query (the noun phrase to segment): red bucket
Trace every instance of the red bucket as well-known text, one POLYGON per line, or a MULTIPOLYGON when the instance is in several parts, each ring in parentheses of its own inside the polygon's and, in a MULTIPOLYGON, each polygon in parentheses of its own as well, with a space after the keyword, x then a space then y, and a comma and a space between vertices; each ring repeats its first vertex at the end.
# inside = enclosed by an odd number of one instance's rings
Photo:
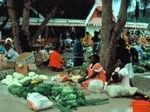
POLYGON ((131 102, 133 103, 131 104, 132 106, 133 112, 150 112, 150 102, 143 100, 136 100, 131 102))

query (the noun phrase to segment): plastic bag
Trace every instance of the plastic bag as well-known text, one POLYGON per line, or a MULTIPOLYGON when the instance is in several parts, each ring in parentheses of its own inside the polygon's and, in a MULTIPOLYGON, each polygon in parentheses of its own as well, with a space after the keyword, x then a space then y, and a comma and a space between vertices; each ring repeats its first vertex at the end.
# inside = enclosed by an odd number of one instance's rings
POLYGON ((111 85, 107 86, 105 90, 107 94, 111 97, 118 97, 127 96, 131 96, 135 94, 137 90, 137 88, 135 87, 127 87, 119 85, 111 85))
POLYGON ((129 78, 133 78, 134 76, 133 70, 132 63, 129 63, 124 66, 128 69, 129 77, 129 78))
POLYGON ((91 92, 99 92, 103 90, 104 85, 103 81, 95 79, 96 80, 91 80, 89 83, 88 90, 91 92))
POLYGON ((36 92, 34 93, 29 93, 27 97, 27 104, 30 109, 36 110, 40 110, 49 108, 53 106, 54 105, 53 102, 52 102, 46 97, 36 92))

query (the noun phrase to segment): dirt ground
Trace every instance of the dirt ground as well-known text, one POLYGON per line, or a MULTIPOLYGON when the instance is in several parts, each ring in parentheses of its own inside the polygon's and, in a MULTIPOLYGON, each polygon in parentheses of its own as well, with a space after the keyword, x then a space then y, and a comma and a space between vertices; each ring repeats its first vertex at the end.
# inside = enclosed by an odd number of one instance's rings
MULTIPOLYGON (((132 99, 126 98, 113 98, 113 99, 106 95, 108 94, 100 93, 93 93, 91 94, 87 94, 86 98, 110 98, 109 99, 109 103, 107 104, 100 105, 96 106, 86 106, 80 107, 76 110, 72 110, 72 112, 133 112, 130 110, 130 106, 132 99)), ((7 86, 3 85, 0 81, 0 112, 34 112, 27 107, 26 100, 22 98, 17 97, 10 94, 7 89, 7 86)), ((39 71, 37 72, 46 73, 50 76, 50 75, 54 75, 62 72, 51 72, 48 68, 43 70, 39 69, 39 71)), ((46 110, 40 111, 41 112, 60 112, 59 109, 55 108, 57 107, 55 105, 54 107, 46 110)))
MULTIPOLYGON (((95 93, 87 95, 87 98, 109 98, 109 103, 101 105, 95 106, 84 106, 80 107, 76 110, 72 110, 72 112, 132 112, 132 110, 130 106, 132 101, 132 99, 128 98, 110 98, 107 94, 101 93, 95 93)), ((7 87, 0 82, 0 112, 35 112, 31 110, 27 107, 26 101, 25 99, 14 96, 13 96, 7 91, 7 87)), ((38 71, 39 73, 43 73, 49 76, 61 73, 62 72, 52 72, 49 68, 41 67, 38 71)), ((47 110, 39 111, 42 112, 60 112, 59 109, 55 108, 57 107, 55 105, 54 107, 47 110)), ((71 53, 69 56, 67 52, 67 54, 64 54, 65 58, 69 58, 71 57, 71 53)), ((84 58, 88 59, 87 58, 90 54, 89 55, 84 58)))
MULTIPOLYGON (((7 90, 6 86, 1 84, 0 82, 0 91, 1 89, 0 96, 0 112, 35 112, 31 110, 27 107, 26 103, 26 100, 22 98, 17 97, 10 94, 7 90)), ((133 112, 130 109, 130 105, 132 100, 128 98, 113 98, 115 99, 109 98, 109 102, 110 103, 96 106, 86 106, 80 107, 76 110, 71 111, 73 112, 133 112)), ((90 98, 100 98, 109 97, 105 94, 101 94, 95 93, 96 94, 91 94, 86 97, 90 98)), ((55 106, 53 108, 41 111, 39 112, 59 112, 59 108, 58 110, 55 106)))

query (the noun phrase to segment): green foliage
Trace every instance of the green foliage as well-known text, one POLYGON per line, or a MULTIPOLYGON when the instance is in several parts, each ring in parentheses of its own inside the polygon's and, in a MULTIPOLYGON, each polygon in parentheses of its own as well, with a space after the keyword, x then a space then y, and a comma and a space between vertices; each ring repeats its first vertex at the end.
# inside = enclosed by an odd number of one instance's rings
POLYGON ((19 97, 21 97, 23 93, 25 90, 23 87, 15 85, 12 85, 8 87, 8 91, 13 95, 15 95, 19 97))
POLYGON ((45 96, 49 96, 51 94, 51 90, 52 86, 51 84, 46 84, 43 83, 39 84, 39 85, 34 87, 33 90, 45 96))
POLYGON ((30 85, 32 80, 33 79, 28 79, 30 80, 27 80, 21 84, 25 87, 26 87, 30 85))
POLYGON ((144 67, 147 71, 150 71, 150 61, 142 61, 141 63, 140 61, 140 66, 144 67))
POLYGON ((103 98, 105 99, 92 99, 86 100, 86 105, 90 106, 93 105, 100 105, 108 103, 108 98, 103 98))
POLYGON ((142 73, 146 72, 146 70, 143 66, 137 65, 133 65, 133 72, 136 73, 142 73))
POLYGON ((14 85, 12 85, 8 87, 8 91, 13 95, 15 95, 19 97, 24 97, 26 99, 28 93, 31 93, 35 91, 30 87, 25 87, 14 85))
POLYGON ((14 71, 13 69, 7 69, 5 70, 1 70, 0 73, 0 80, 4 79, 7 75, 12 75, 14 71))
POLYGON ((85 94, 77 89, 76 87, 68 85, 54 85, 52 88, 52 99, 54 100, 61 105, 69 109, 73 108, 77 108, 78 106, 85 105, 85 94))

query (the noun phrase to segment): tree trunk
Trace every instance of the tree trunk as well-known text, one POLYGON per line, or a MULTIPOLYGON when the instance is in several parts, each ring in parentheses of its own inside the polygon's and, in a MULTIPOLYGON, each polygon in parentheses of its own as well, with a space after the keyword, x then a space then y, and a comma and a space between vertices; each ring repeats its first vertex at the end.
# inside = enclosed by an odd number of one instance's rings
POLYGON ((24 4, 23 15, 22 28, 21 29, 22 31, 20 33, 21 47, 23 52, 26 52, 31 51, 31 43, 30 39, 31 41, 30 37, 29 24, 30 13, 31 1, 32 0, 24 0, 24 4))
POLYGON ((114 68, 115 62, 115 55, 116 47, 116 43, 120 36, 122 29, 123 29, 126 22, 126 14, 129 3, 129 0, 122 0, 121 4, 121 8, 120 8, 118 21, 116 23, 113 21, 112 6, 112 0, 102 0, 102 42, 103 44, 100 53, 100 62, 106 71, 108 80, 111 75, 112 69, 114 68))
POLYGON ((31 39, 34 40, 39 37, 39 36, 48 22, 49 22, 49 20, 53 18, 56 13, 57 9, 57 7, 55 7, 47 16, 44 21, 43 21, 41 25, 35 34, 35 36, 31 39))
POLYGON ((44 34, 46 38, 48 38, 49 30, 48 26, 45 26, 45 33, 44 34))
POLYGON ((7 0, 7 4, 8 12, 11 22, 13 35, 13 38, 16 50, 20 53, 21 52, 22 52, 20 45, 19 34, 19 22, 17 20, 16 13, 14 9, 14 5, 13 0, 7 0))

